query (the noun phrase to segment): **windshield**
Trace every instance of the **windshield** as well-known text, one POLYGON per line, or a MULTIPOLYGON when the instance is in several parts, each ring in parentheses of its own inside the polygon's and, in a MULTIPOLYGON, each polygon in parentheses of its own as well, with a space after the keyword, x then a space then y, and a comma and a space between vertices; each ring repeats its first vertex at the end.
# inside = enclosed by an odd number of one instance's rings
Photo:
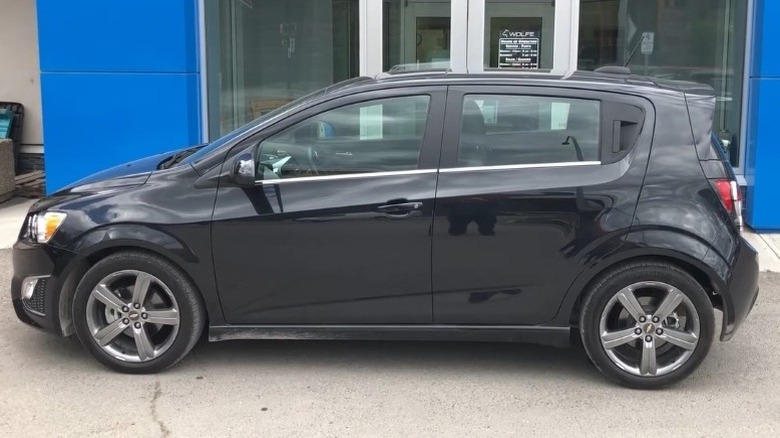
POLYGON ((204 158, 221 147, 257 127, 270 121, 291 110, 301 106, 306 103, 324 94, 327 90, 320 90, 303 97, 273 110, 242 126, 207 145, 181 162, 183 164, 189 164, 197 162, 204 158))

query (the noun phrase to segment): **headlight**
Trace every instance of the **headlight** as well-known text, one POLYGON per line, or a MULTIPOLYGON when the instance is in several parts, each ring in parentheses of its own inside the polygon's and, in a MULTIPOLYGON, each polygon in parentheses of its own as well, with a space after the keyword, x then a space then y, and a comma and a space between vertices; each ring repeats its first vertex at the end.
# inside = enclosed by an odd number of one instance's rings
POLYGON ((32 215, 28 219, 27 228, 28 236, 31 240, 35 240, 39 243, 46 243, 51 239, 67 216, 67 214, 59 212, 46 212, 32 215))

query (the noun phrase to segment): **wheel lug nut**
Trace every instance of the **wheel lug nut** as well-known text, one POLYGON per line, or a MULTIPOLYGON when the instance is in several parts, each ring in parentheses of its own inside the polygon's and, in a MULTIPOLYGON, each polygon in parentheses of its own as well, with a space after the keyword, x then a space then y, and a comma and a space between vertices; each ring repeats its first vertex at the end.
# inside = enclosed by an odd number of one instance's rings
POLYGON ((147 319, 148 317, 149 316, 145 313, 142 313, 141 315, 142 319, 147 319))
POLYGON ((122 322, 126 325, 129 324, 130 320, 129 322, 129 319, 125 318, 122 322))
POLYGON ((123 308, 122 306, 122 311, 123 313, 127 313, 129 310, 130 309, 126 306, 124 306, 123 308))
POLYGON ((134 305, 133 303, 133 307, 136 309, 139 309, 140 308, 140 304, 139 303, 135 303, 134 305))
POLYGON ((639 321, 641 323, 647 322, 646 321, 646 317, 644 316, 640 316, 639 321))
POLYGON ((657 316, 655 318, 654 316, 652 320, 653 322, 654 323, 658 323, 660 320, 657 316))
POLYGON ((651 337, 653 336, 648 336, 650 335, 646 336, 645 341, 647 342, 651 342, 653 338, 651 337))
POLYGON ((635 334, 640 335, 642 334, 642 329, 640 328, 636 328, 635 330, 635 334))
POLYGON ((141 323, 139 322, 137 322, 134 324, 135 328, 140 329, 141 327, 141 323))
POLYGON ((658 335, 662 335, 663 334, 663 330, 660 328, 659 327, 656 331, 657 336, 658 335))

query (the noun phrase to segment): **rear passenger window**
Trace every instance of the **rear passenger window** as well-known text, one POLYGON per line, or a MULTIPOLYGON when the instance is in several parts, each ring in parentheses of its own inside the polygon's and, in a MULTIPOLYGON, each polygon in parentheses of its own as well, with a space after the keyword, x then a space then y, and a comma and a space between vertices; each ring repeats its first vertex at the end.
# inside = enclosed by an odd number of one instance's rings
POLYGON ((592 100, 534 96, 502 95, 466 95, 463 102, 462 125, 458 156, 458 166, 463 167, 581 162, 599 160, 600 140, 600 102, 592 100))

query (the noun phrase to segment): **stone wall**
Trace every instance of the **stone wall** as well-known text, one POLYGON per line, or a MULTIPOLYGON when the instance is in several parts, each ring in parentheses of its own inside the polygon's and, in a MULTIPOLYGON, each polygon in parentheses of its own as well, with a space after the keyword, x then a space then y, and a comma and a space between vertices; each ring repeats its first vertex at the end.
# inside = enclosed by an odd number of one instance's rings
POLYGON ((13 196, 15 185, 14 180, 15 176, 14 165, 13 144, 11 140, 7 139, 0 139, 0 202, 3 202, 13 196))

